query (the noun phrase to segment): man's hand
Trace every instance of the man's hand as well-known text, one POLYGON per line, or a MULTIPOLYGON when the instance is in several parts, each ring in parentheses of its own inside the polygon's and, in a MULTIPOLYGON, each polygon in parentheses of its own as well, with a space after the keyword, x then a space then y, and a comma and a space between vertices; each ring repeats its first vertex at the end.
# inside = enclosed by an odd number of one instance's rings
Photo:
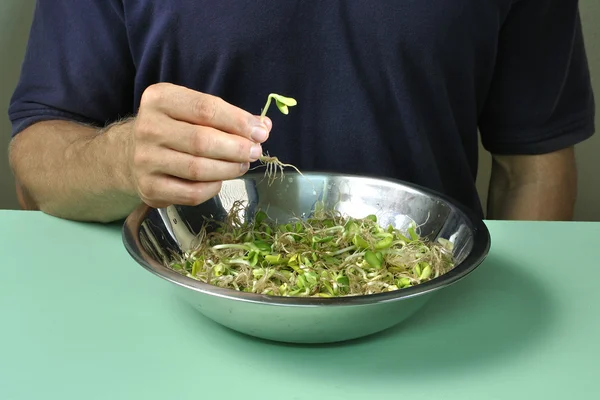
POLYGON ((216 97, 171 84, 160 83, 149 87, 143 94, 137 118, 114 124, 102 130, 67 121, 47 121, 34 124, 16 136, 10 145, 10 163, 19 186, 26 195, 30 207, 36 207, 49 214, 68 219, 107 222, 125 218, 142 200, 152 207, 161 207, 172 204, 197 205, 218 194, 223 180, 235 178, 245 173, 250 162, 258 159, 262 152, 261 144, 267 139, 272 123, 267 117, 262 124, 259 118, 216 97))
POLYGON ((158 84, 148 88, 142 96, 140 110, 133 126, 133 139, 130 157, 130 166, 136 192, 143 201, 152 207, 163 207, 171 204, 197 205, 216 195, 220 189, 222 181, 236 178, 244 174, 249 168, 249 163, 257 160, 262 154, 261 143, 267 139, 270 129, 270 122, 266 117, 263 124, 259 118, 216 97, 169 84, 158 84))
POLYGON ((523 156, 493 156, 492 169, 488 200, 488 219, 515 220, 572 220, 577 191, 577 172, 574 151, 573 147, 543 155, 523 156))

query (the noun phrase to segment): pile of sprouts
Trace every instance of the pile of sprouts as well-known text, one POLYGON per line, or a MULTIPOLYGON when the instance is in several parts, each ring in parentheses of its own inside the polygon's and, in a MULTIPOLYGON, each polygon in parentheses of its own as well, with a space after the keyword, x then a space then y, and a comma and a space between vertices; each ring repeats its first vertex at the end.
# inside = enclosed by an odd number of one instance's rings
POLYGON ((292 296, 333 297, 371 294, 408 288, 435 278, 449 271, 455 266, 449 242, 432 243, 420 238, 415 225, 410 226, 406 236, 391 225, 385 229, 380 226, 375 215, 369 215, 364 218, 347 218, 336 211, 319 210, 305 220, 297 218, 287 223, 279 224, 269 219, 268 214, 261 210, 256 212, 251 222, 244 221, 241 217, 248 208, 239 200, 233 206, 225 221, 210 221, 219 225, 209 233, 204 226, 199 235, 198 245, 170 265, 172 269, 191 278, 213 285, 245 292, 279 296, 292 296))
MULTIPOLYGON (((334 297, 366 295, 404 289, 435 279, 455 267, 451 243, 447 241, 434 242, 421 238, 414 222, 404 233, 392 226, 381 227, 375 215, 358 218, 347 217, 335 210, 327 210, 320 204, 308 218, 293 218, 289 222, 279 223, 271 219, 265 211, 259 210, 247 219, 248 206, 237 200, 224 221, 207 220, 201 229, 193 249, 173 259, 169 265, 171 269, 190 278, 219 287, 258 294, 293 297, 334 297)), ((264 155, 259 161, 268 168, 265 174, 271 185, 278 174, 283 178, 283 168, 293 166, 282 163, 275 157, 264 155)), ((264 116, 272 98, 282 113, 288 114, 288 107, 296 104, 296 100, 271 93, 263 112, 264 116)))

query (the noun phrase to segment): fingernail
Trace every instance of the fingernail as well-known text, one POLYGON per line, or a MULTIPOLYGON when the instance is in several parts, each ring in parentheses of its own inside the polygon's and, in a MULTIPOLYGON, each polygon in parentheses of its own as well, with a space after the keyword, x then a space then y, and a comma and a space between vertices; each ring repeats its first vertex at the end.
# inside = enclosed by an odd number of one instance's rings
POLYGON ((263 142, 267 139, 268 135, 267 129, 264 125, 260 125, 252 128, 251 135, 251 137, 254 141, 259 142, 263 142))
POLYGON ((272 122, 269 117, 265 117, 263 121, 263 122, 266 126, 269 131, 271 131, 272 127, 272 122))
POLYGON ((240 166, 240 171, 242 174, 248 171, 249 167, 249 163, 241 163, 240 166))
POLYGON ((259 159, 262 154, 262 147, 258 144, 256 144, 251 147, 250 156, 251 161, 255 161, 259 159))

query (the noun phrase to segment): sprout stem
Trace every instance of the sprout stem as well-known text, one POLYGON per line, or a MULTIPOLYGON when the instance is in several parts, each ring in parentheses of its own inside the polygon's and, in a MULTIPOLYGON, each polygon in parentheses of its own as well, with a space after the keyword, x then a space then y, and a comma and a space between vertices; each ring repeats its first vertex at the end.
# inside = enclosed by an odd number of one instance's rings
POLYGON ((263 122, 269 107, 270 107, 271 102, 272 98, 272 94, 270 94, 267 98, 266 104, 262 110, 260 117, 261 117, 261 122, 263 122))

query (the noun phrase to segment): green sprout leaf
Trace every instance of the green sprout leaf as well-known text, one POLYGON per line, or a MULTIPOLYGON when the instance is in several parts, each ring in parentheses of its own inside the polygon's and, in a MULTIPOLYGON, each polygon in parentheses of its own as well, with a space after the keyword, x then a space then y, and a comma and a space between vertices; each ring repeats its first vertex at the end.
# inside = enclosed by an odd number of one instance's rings
POLYGON ((262 268, 257 268, 252 271, 254 278, 258 279, 262 278, 265 274, 265 270, 262 268))
POLYGON ((222 276, 226 271, 226 269, 224 265, 222 264, 218 264, 213 267, 213 275, 217 277, 222 276))
POLYGON ((261 252, 264 253, 269 253, 271 250, 271 246, 267 243, 264 241, 257 240, 252 243, 253 246, 261 252))
POLYGON ((296 283, 298 287, 298 288, 303 289, 306 287, 307 287, 307 282, 304 274, 302 274, 297 277, 296 283))
POLYGON ((349 278, 346 276, 341 275, 336 278, 336 282, 340 285, 345 286, 349 286, 349 278))
POLYGON ((355 234, 353 239, 352 241, 354 245, 358 248, 363 249, 365 249, 369 247, 369 243, 362 237, 358 234, 355 234))
POLYGON ((258 252, 253 251, 251 252, 250 252, 248 257, 249 265, 253 267, 255 267, 258 263, 258 252))
POLYGON ((393 235, 389 234, 386 236, 381 240, 375 243, 375 246, 374 246, 376 250, 380 250, 388 248, 393 244, 393 235))
POLYGON ((276 104, 279 109, 283 114, 287 115, 289 112, 288 106, 285 104, 279 101, 276 101, 276 104))
POLYGON ((287 106, 291 107, 297 105, 297 101, 295 99, 277 94, 273 93, 269 95, 272 96, 276 101, 276 102, 281 104, 287 106))
POLYGON ((366 251, 364 257, 367 262, 370 266, 374 268, 379 269, 382 267, 383 259, 378 256, 378 255, 371 251, 366 251))
POLYGON ((256 225, 260 225, 267 219, 267 215, 265 212, 261 211, 258 211, 255 217, 255 221, 256 225))
POLYGON ((182 271, 184 269, 182 265, 178 263, 176 263, 172 265, 172 268, 176 271, 182 271))
POLYGON ((198 273, 202 266, 202 260, 200 259, 198 259, 194 261, 192 265, 192 269, 191 274, 195 276, 198 273))
POLYGON ((277 107, 280 111, 282 113, 286 116, 289 112, 289 107, 296 106, 297 102, 295 99, 278 94, 270 93, 267 99, 265 106, 262 111, 261 116, 261 120, 265 116, 270 105, 272 100, 274 99, 277 107))
POLYGON ((312 272, 307 272, 304 274, 307 281, 310 287, 311 288, 315 286, 317 284, 318 280, 318 275, 314 272, 310 271, 312 272))
POLYGON ((369 220, 373 222, 377 222, 377 216, 375 214, 371 214, 369 215, 368 216, 364 218, 368 220, 369 220))
POLYGON ((426 262, 422 262, 421 265, 421 272, 419 276, 420 281, 421 280, 425 280, 428 279, 431 275, 432 271, 431 266, 430 264, 426 262))
POLYGON ((283 262, 281 254, 273 255, 274 254, 269 254, 264 256, 265 260, 266 261, 270 264, 279 264, 283 262))
POLYGON ((313 265, 309 258, 305 256, 304 258, 303 256, 303 264, 308 267, 312 267, 313 265))
POLYGON ((312 242, 315 243, 326 243, 332 241, 334 238, 334 236, 330 236, 322 237, 315 236, 312 238, 312 242))
POLYGON ((413 268, 413 272, 414 270, 415 275, 420 276, 422 272, 422 267, 420 263, 417 263, 413 268))
POLYGON ((335 296, 337 294, 336 292, 331 285, 327 282, 322 282, 323 285, 328 292, 331 296, 335 296))
POLYGON ((397 283, 397 286, 400 288, 409 287, 411 284, 411 280, 408 278, 400 278, 397 283))
POLYGON ((351 220, 350 220, 346 223, 345 227, 345 231, 349 234, 353 234, 359 231, 359 229, 358 225, 355 221, 351 220))
POLYGON ((414 226, 410 226, 408 229, 408 232, 413 242, 414 241, 418 241, 420 238, 418 234, 417 234, 414 226))

